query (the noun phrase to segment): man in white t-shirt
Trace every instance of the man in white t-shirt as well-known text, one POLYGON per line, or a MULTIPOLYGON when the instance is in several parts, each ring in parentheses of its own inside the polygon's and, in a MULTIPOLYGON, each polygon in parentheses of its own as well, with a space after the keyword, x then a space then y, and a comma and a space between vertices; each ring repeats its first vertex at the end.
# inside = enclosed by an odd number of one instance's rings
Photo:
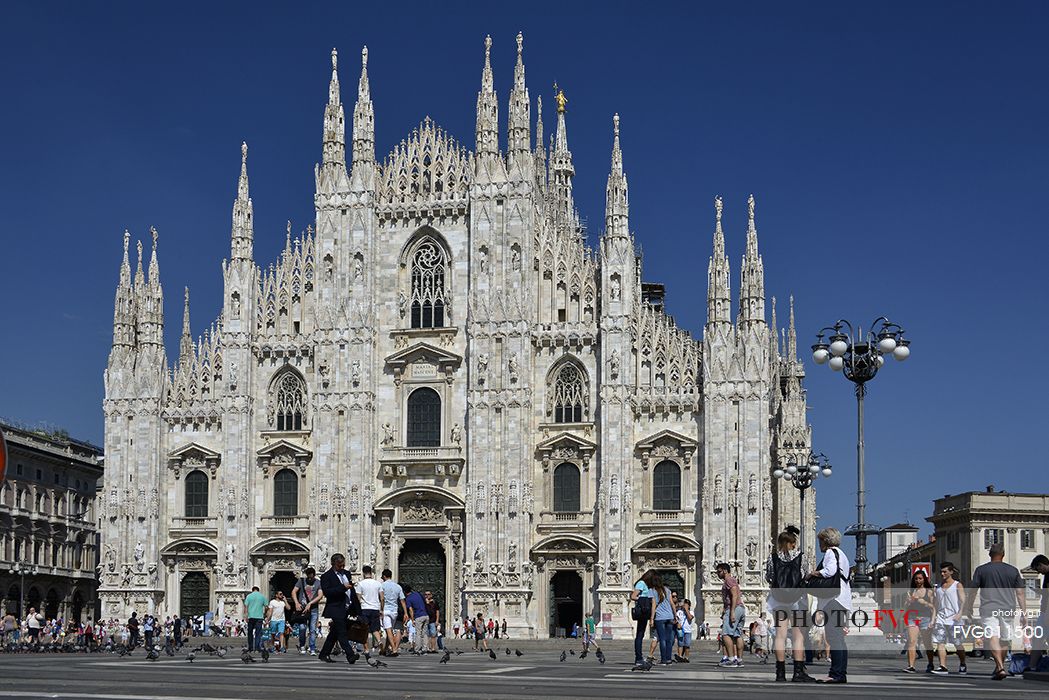
POLYGON ((275 652, 287 651, 282 648, 283 637, 286 624, 285 612, 292 607, 286 598, 284 591, 278 590, 273 598, 268 604, 266 614, 269 624, 270 632, 274 647, 275 652))
POLYGON ((363 578, 356 584, 355 588, 361 604, 361 617, 368 625, 373 641, 373 650, 377 652, 381 650, 382 643, 381 620, 381 611, 384 605, 383 592, 381 583, 373 578, 373 567, 365 565, 362 569, 363 578))

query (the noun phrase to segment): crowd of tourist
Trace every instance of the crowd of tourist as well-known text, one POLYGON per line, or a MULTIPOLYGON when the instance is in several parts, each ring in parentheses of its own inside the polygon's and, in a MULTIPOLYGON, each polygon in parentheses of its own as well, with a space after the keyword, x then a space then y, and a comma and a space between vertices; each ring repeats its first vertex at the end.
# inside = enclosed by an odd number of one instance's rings
MULTIPOLYGON (((118 646, 132 652, 136 647, 178 649, 191 636, 246 637, 246 652, 287 653, 291 649, 329 661, 341 651, 352 664, 360 653, 397 656, 405 649, 418 656, 445 650, 446 619, 434 592, 399 584, 387 568, 377 580, 371 567, 363 567, 363 577, 354 583, 346 572, 343 555, 333 555, 331 568, 321 576, 310 566, 295 583, 289 596, 279 589, 268 598, 255 586, 243 602, 243 617, 206 615, 187 617, 132 613, 128 620, 72 621, 47 617, 32 606, 23 618, 8 612, 0 623, 0 647, 32 650, 55 645, 87 649, 118 646), (324 648, 317 650, 318 637, 325 638, 324 648)), ((799 530, 790 526, 779 535, 763 569, 769 592, 765 610, 748 623, 740 586, 727 562, 715 565, 721 584, 720 628, 713 635, 708 622, 698 622, 690 600, 672 590, 655 569, 645 572, 633 585, 631 617, 635 620, 634 669, 692 662, 692 641, 716 637, 722 668, 742 668, 746 651, 763 662, 774 656, 776 681, 787 681, 787 654, 791 655, 793 682, 816 682, 806 669, 815 661, 830 659, 829 669, 821 683, 847 683, 848 664, 847 633, 852 620, 851 566, 840 546, 842 533, 831 527, 817 533, 820 555, 812 562, 799 546, 799 530), (651 637, 647 655, 643 653, 646 633, 651 637)), ((934 586, 925 570, 914 571, 905 605, 910 615, 899 628, 884 632, 906 646, 906 673, 918 673, 918 660, 924 655, 926 674, 949 675, 947 653, 952 650, 958 658, 957 674, 968 674, 967 659, 977 654, 994 661, 993 679, 1046 665, 1044 637, 1049 609, 1049 558, 1039 554, 1029 566, 1044 577, 1039 617, 1010 625, 1010 616, 1024 615, 1024 582, 1017 568, 1004 562, 1004 548, 996 543, 988 551, 990 561, 976 568, 968 588, 958 581, 958 571, 950 561, 939 566, 940 585, 934 586), (969 644, 958 635, 966 621, 977 620, 985 634, 979 644, 969 644), (1023 644, 1029 655, 1012 653, 1018 630, 1026 630, 1023 644), (977 617, 972 618, 975 598, 981 600, 977 617)), ((479 613, 449 622, 454 640, 472 640, 475 650, 491 652, 488 641, 509 639, 508 621, 479 613)), ((602 660, 594 615, 591 611, 569 629, 566 636, 581 640, 584 656, 593 647, 602 660)))

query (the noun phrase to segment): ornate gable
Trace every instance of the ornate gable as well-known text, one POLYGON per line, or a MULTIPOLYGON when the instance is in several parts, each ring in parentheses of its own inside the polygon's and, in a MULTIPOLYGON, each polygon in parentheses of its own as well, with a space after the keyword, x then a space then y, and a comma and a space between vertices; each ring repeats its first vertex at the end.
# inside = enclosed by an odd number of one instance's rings
POLYGON ((680 461, 682 466, 687 469, 691 467, 691 460, 697 449, 698 445, 697 441, 674 431, 666 429, 638 442, 635 449, 641 454, 643 467, 647 469, 655 462, 665 459, 675 459, 680 461))
POLYGON ((197 443, 190 443, 169 453, 168 464, 176 479, 180 478, 182 470, 190 471, 194 469, 205 469, 209 472, 212 479, 216 478, 217 469, 221 460, 221 454, 197 443))
POLYGON ((595 443, 567 432, 562 432, 537 444, 536 449, 545 471, 549 470, 552 464, 569 461, 579 464, 586 471, 597 447, 595 443))
POLYGON ((418 342, 413 345, 388 356, 385 360, 385 365, 393 371, 395 382, 399 383, 407 373, 414 378, 434 378, 443 374, 447 382, 451 382, 454 373, 462 363, 462 357, 456 354, 424 342, 418 342))
POLYGON ((284 468, 296 467, 300 473, 304 475, 307 466, 312 458, 312 452, 305 448, 290 441, 281 439, 261 449, 257 453, 258 464, 263 473, 264 479, 269 477, 271 469, 275 471, 284 468))

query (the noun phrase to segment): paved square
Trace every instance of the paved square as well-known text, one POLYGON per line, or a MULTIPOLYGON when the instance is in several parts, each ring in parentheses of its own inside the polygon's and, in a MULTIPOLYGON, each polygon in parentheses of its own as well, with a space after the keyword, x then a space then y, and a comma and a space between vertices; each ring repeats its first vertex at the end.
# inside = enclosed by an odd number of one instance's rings
MULTIPOLYGON (((757 697, 767 695, 841 697, 846 689, 837 686, 803 685, 773 682, 774 665, 751 662, 741 669, 718 669, 712 649, 696 656, 693 663, 639 674, 631 672, 632 651, 625 641, 606 644, 607 663, 602 665, 591 655, 580 661, 578 647, 559 641, 511 642, 511 655, 506 657, 505 646, 495 646, 496 661, 462 643, 449 645, 464 651, 442 666, 439 655, 385 659, 387 668, 370 669, 362 659, 352 667, 343 662, 328 664, 292 653, 271 657, 267 663, 244 664, 233 649, 224 660, 201 654, 190 664, 184 654, 151 662, 139 651, 125 659, 112 655, 0 655, 3 678, 0 698, 60 698, 66 700, 202 700, 240 698, 339 698, 377 695, 384 697, 438 698, 464 697, 505 698, 583 697, 590 698, 694 698, 702 694, 717 693, 724 697, 757 697), (577 654, 559 662, 561 651, 575 649, 577 654), (519 647, 523 657, 512 654, 519 647)), ((904 675, 900 658, 887 657, 850 660, 848 695, 858 697, 1044 697, 1048 685, 1013 677, 998 683, 989 679, 991 663, 972 659, 969 676, 904 675)), ((814 676, 826 673, 826 664, 809 667, 814 676)))

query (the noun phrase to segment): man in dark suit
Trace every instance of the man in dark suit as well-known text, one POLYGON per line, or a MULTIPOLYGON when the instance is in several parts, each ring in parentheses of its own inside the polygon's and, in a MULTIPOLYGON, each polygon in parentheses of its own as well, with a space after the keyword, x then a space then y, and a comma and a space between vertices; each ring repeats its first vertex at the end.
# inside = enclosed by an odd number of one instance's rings
POLYGON ((331 558, 331 568, 321 576, 321 588, 326 600, 322 615, 330 620, 328 633, 318 657, 322 661, 334 663, 330 655, 337 640, 345 653, 348 663, 354 664, 359 656, 347 635, 347 616, 360 613, 360 604, 349 576, 345 571, 345 557, 341 554, 334 554, 331 558))

